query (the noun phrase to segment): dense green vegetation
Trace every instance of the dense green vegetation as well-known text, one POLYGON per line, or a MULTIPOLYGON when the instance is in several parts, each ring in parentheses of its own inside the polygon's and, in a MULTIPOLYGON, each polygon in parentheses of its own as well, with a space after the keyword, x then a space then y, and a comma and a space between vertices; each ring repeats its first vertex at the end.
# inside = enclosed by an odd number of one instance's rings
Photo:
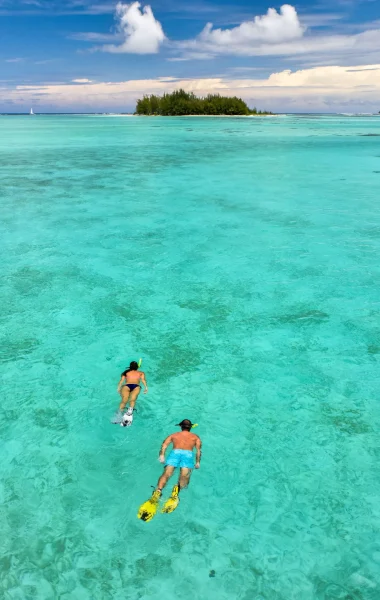
POLYGON ((156 115, 169 116, 192 115, 262 115, 273 114, 264 111, 250 110, 245 102, 241 99, 237 97, 227 97, 216 94, 210 94, 202 98, 197 97, 193 92, 188 93, 181 89, 170 94, 164 94, 163 96, 149 95, 145 96, 137 101, 136 110, 136 114, 141 115, 156 115))

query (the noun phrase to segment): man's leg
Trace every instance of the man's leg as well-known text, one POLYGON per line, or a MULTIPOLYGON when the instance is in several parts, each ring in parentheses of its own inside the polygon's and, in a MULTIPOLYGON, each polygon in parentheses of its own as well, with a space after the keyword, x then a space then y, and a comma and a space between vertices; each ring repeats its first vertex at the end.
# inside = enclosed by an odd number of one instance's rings
POLYGON ((139 386, 133 390, 130 395, 130 399, 129 404, 130 408, 133 410, 134 407, 138 396, 141 390, 140 386, 139 386))
POLYGON ((192 471, 191 469, 182 467, 180 470, 180 474, 178 482, 179 489, 181 489, 185 488, 189 485, 191 473, 192 471))
POLYGON ((130 393, 128 386, 124 385, 121 391, 121 394, 122 398, 119 408, 120 411, 123 411, 128 401, 130 393))
POLYGON ((159 479, 157 485, 157 489, 162 491, 166 485, 168 481, 173 474, 175 469, 175 467, 171 466, 166 466, 164 467, 164 471, 163 473, 159 479))
POLYGON ((190 468, 181 467, 179 479, 178 484, 174 485, 171 495, 164 505, 162 511, 164 513, 170 513, 174 511, 177 507, 180 501, 179 494, 181 489, 187 487, 189 483, 191 472, 190 468))
POLYGON ((162 490, 165 486, 170 477, 174 474, 175 467, 171 466, 165 466, 163 475, 159 478, 157 486, 152 495, 144 504, 140 506, 137 517, 146 522, 150 521, 154 516, 157 510, 162 492, 162 490))

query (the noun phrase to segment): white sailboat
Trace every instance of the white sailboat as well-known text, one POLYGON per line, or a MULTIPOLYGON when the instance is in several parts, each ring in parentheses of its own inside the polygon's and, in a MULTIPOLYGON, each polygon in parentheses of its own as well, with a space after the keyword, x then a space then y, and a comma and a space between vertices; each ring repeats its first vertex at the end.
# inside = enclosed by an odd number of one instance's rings
POLYGON ((30 111, 30 115, 34 115, 33 108, 31 108, 30 111))

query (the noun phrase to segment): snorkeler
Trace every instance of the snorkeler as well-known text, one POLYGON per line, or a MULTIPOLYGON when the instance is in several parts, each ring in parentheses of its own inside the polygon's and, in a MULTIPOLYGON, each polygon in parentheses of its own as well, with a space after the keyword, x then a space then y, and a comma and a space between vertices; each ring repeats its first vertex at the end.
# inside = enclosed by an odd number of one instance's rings
POLYGON ((170 435, 166 438, 162 444, 159 455, 159 462, 165 463, 164 472, 159 479, 156 487, 150 499, 141 506, 137 516, 144 521, 150 521, 154 516, 157 510, 162 491, 178 466, 180 470, 178 483, 173 487, 171 496, 165 503, 162 509, 162 513, 171 513, 176 509, 179 503, 179 496, 180 490, 187 487, 189 483, 191 474, 193 468, 200 469, 202 443, 200 437, 190 431, 194 426, 189 419, 184 419, 177 425, 181 427, 181 432, 177 432, 170 435), (165 451, 170 444, 173 444, 173 448, 165 462, 165 451), (193 450, 196 449, 195 465, 193 450))
POLYGON ((121 421, 121 425, 127 426, 132 424, 132 420, 134 408, 137 398, 141 390, 140 382, 145 386, 144 393, 145 395, 148 391, 148 387, 146 381, 144 372, 139 370, 139 365, 136 361, 132 361, 129 366, 121 375, 117 390, 121 395, 122 399, 119 408, 119 413, 121 413, 129 401, 129 408, 121 421))

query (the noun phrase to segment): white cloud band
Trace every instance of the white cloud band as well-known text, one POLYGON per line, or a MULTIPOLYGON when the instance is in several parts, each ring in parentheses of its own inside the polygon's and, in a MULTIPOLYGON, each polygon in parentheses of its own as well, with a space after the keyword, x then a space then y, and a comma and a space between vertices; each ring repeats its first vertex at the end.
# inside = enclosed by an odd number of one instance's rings
POLYGON ((255 104, 276 111, 322 110, 331 111, 349 110, 378 111, 380 103, 380 64, 358 67, 329 66, 293 71, 286 70, 271 74, 267 79, 236 79, 225 77, 216 77, 205 79, 178 79, 170 77, 119 82, 97 82, 32 86, 18 86, 14 88, 0 88, 0 99, 4 106, 7 100, 14 106, 19 108, 31 106, 37 111, 39 107, 62 110, 115 111, 133 109, 135 100, 144 94, 153 93, 161 94, 180 88, 202 95, 212 92, 243 97, 251 106, 255 104))

